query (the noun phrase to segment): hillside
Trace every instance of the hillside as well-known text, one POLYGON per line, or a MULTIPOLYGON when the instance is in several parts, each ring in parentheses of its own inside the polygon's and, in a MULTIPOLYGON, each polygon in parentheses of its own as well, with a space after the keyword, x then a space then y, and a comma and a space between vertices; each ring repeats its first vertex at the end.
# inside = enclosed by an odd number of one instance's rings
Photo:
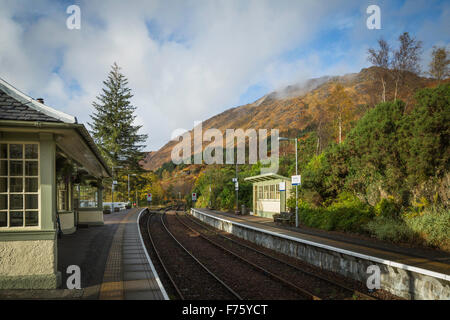
MULTIPOLYGON (((293 85, 264 96, 253 103, 229 109, 203 122, 203 129, 216 128, 224 132, 227 129, 247 128, 262 129, 278 128, 283 133, 287 128, 291 129, 303 130, 308 127, 314 127, 321 118, 317 107, 324 103, 330 93, 332 85, 337 82, 343 85, 354 104, 360 107, 362 114, 367 108, 373 106, 380 101, 381 90, 380 84, 376 79, 376 67, 364 69, 357 73, 334 77, 324 77, 309 80, 302 84, 293 85)), ((165 163, 171 161, 171 151, 177 142, 170 141, 158 151, 148 153, 141 163, 142 167, 147 170, 156 170, 165 163)), ((409 103, 412 92, 419 88, 431 85, 433 81, 429 79, 410 74, 406 78, 404 91, 400 93, 399 97, 409 103)), ((393 94, 389 88, 389 81, 387 96, 389 100, 393 94)))

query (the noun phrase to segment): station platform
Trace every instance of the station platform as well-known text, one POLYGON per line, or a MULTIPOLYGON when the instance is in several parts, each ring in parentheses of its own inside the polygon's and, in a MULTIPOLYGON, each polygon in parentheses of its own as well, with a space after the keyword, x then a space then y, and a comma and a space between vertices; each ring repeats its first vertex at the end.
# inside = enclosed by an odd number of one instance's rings
POLYGON ((127 214, 120 224, 116 232, 110 249, 102 283, 99 294, 99 300, 168 300, 167 294, 160 280, 147 252, 140 232, 138 223, 140 216, 146 209, 137 209, 127 214))
POLYGON ((324 231, 303 227, 296 228, 276 223, 272 219, 251 215, 239 215, 200 208, 191 209, 191 214, 203 219, 205 222, 264 246, 299 258, 313 264, 360 280, 367 278, 365 267, 371 264, 378 264, 387 275, 385 279, 386 285, 392 288, 392 293, 399 295, 400 293, 408 298, 413 298, 426 291, 430 298, 437 292, 428 289, 429 286, 443 288, 442 294, 450 297, 450 254, 446 252, 424 248, 413 248, 399 246, 389 243, 341 233, 324 231))
POLYGON ((62 285, 60 289, 44 290, 0 290, 0 299, 31 299, 94 300, 98 299, 105 300, 163 300, 168 298, 141 240, 138 225, 138 218, 146 209, 134 209, 124 210, 104 215, 104 225, 79 228, 75 233, 62 236, 58 241, 58 269, 61 273, 62 285), (69 276, 66 272, 69 265, 75 265, 80 267, 81 275, 81 289, 67 289, 66 283, 69 276))
POLYGON ((223 218, 225 218, 251 226, 288 235, 302 239, 359 253, 380 258, 386 260, 391 260, 399 263, 429 270, 438 273, 442 273, 449 276, 445 279, 450 280, 450 254, 441 251, 423 248, 411 248, 403 247, 388 243, 374 240, 368 240, 348 235, 339 234, 307 228, 301 226, 298 228, 286 226, 276 223, 272 219, 251 215, 239 215, 206 209, 196 209, 223 218))

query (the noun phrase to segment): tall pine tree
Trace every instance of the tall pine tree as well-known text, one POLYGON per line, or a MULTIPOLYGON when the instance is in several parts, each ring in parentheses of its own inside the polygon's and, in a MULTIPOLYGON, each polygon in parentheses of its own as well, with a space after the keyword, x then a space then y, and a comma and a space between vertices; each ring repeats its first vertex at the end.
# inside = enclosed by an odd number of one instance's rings
POLYGON ((120 71, 120 67, 114 63, 106 81, 103 82, 104 86, 100 95, 96 97, 97 101, 92 102, 95 110, 91 117, 93 122, 89 124, 94 139, 102 153, 103 157, 107 160, 110 166, 123 166, 129 170, 139 170, 138 162, 142 157, 142 149, 147 138, 147 134, 139 134, 138 132, 142 126, 133 125, 136 116, 134 114, 136 107, 131 104, 130 100, 133 96, 131 93, 131 89, 127 87, 128 83, 127 79, 120 71))

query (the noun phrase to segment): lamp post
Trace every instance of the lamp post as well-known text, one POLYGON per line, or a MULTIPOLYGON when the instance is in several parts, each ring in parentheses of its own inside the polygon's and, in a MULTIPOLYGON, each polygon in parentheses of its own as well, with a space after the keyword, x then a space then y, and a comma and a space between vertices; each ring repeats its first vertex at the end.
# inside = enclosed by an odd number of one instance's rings
POLYGON ((235 184, 236 198, 236 214, 239 214, 239 206, 238 197, 239 193, 238 174, 238 170, 237 155, 236 157, 236 180, 235 184))
POLYGON ((130 175, 133 176, 138 176, 135 174, 128 174, 128 195, 127 202, 130 201, 130 175))
POLYGON ((111 212, 114 212, 114 170, 115 168, 120 169, 118 168, 123 168, 123 166, 112 166, 112 188, 111 192, 112 192, 111 212))
MULTIPOLYGON (((296 175, 298 175, 298 150, 297 146, 298 142, 297 138, 287 138, 279 137, 278 140, 281 141, 290 141, 295 140, 295 149, 296 167, 296 175)), ((296 185, 296 202, 295 215, 295 219, 296 227, 298 227, 298 185, 296 185)))

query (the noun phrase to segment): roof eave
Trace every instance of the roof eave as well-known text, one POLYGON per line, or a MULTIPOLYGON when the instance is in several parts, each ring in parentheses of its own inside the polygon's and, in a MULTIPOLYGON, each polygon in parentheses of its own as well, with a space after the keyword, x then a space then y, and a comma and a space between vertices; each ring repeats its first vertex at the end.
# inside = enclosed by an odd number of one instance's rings
POLYGON ((0 79, 0 87, 5 93, 11 97, 27 106, 48 116, 63 122, 71 124, 77 124, 77 120, 76 117, 70 115, 52 108, 35 100, 19 90, 1 78, 0 79))
POLYGON ((69 123, 48 122, 30 121, 6 120, 0 120, 0 127, 23 127, 27 128, 50 129, 74 129, 78 134, 85 142, 88 147, 105 170, 109 177, 113 177, 112 176, 111 170, 101 155, 99 150, 89 133, 83 124, 69 123))

